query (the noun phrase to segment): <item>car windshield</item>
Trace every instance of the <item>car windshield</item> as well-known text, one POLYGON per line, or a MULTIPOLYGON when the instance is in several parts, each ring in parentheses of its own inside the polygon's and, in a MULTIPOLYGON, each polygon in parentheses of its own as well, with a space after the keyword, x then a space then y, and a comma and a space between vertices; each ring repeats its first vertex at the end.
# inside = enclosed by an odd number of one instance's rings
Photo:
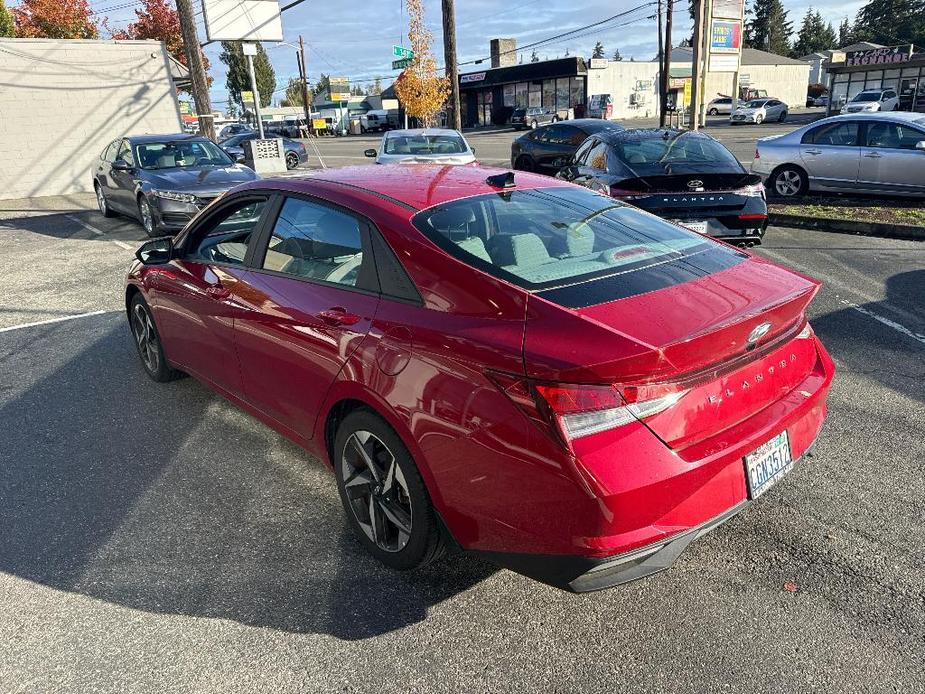
POLYGON ((518 108, 513 111, 513 115, 516 116, 523 116, 526 114, 527 110, 524 108, 518 108))
POLYGON ((527 289, 545 290, 627 273, 637 273, 662 263, 677 261, 720 247, 715 242, 612 199, 578 187, 556 187, 547 189, 518 190, 481 195, 454 201, 422 211, 413 220, 416 227, 435 243, 466 263, 527 289))
POLYGON ((733 172, 741 172, 741 165, 732 153, 721 144, 713 139, 701 134, 681 133, 671 136, 655 136, 648 138, 618 140, 612 143, 611 148, 619 163, 634 177, 639 177, 677 173, 682 170, 688 172, 692 169, 721 169, 733 172))
POLYGON ((765 106, 767 102, 766 100, 752 100, 745 104, 745 108, 761 108, 765 106))
POLYGON ((461 136, 453 134, 417 134, 415 135, 393 135, 386 138, 384 146, 384 154, 391 154, 416 156, 449 155, 462 154, 468 152, 468 147, 461 136))
POLYGON ((163 142, 148 142, 134 146, 136 159, 142 169, 150 170, 157 169, 184 168, 203 166, 227 166, 233 163, 229 157, 216 145, 212 142, 207 140, 178 140, 163 142))
POLYGON ((881 97, 881 92, 873 91, 866 91, 860 93, 853 98, 851 102, 864 102, 879 101, 881 97))

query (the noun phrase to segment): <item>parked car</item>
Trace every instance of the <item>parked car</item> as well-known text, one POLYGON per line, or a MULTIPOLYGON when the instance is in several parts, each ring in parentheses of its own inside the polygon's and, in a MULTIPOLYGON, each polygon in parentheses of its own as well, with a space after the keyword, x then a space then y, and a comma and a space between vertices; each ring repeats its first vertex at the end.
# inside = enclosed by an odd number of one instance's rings
POLYGON ((558 122, 560 119, 555 110, 538 107, 531 107, 527 108, 515 108, 511 116, 510 122, 515 130, 532 129, 536 129, 539 125, 558 122))
POLYGON ((819 107, 827 107, 829 104, 829 99, 830 101, 829 95, 820 95, 813 100, 812 106, 819 107))
POLYGON ((511 167, 517 170, 554 174, 570 162, 572 156, 589 135, 608 130, 622 130, 623 126, 611 121, 593 118, 586 118, 543 126, 521 136, 511 143, 511 167))
POLYGON ((258 175, 249 168, 236 163, 217 145, 205 137, 180 134, 131 136, 117 139, 108 145, 100 155, 93 176, 93 184, 100 212, 107 218, 119 213, 137 217, 150 237, 179 231, 204 207, 236 185, 258 179, 258 175))
POLYGON ((710 115, 731 114, 732 110, 732 97, 720 97, 715 99, 714 99, 707 104, 707 113, 710 115))
POLYGON ((925 113, 889 112, 831 116, 782 135, 758 140, 751 170, 766 180, 769 191, 781 197, 799 196, 811 191, 870 193, 907 196, 925 196, 925 113))
POLYGON ((157 382, 188 372, 327 463, 333 472, 348 524, 361 546, 393 569, 411 569, 433 562, 450 546, 479 553, 509 568, 573 591, 589 591, 620 584, 667 568, 689 543, 745 508, 785 476, 810 447, 822 426, 834 365, 805 318, 818 281, 686 230, 621 202, 554 179, 496 168, 425 166, 329 169, 323 175, 245 185, 228 194, 173 239, 156 239, 141 247, 127 277, 124 300, 142 368, 157 382))
POLYGON ((470 164, 476 162, 475 153, 460 132, 452 129, 428 128, 430 129, 409 129, 388 131, 383 137, 378 149, 365 149, 365 156, 376 159, 376 164, 417 163, 470 164))
POLYGON ((573 164, 560 171, 558 178, 582 185, 614 198, 628 201, 640 208, 699 233, 751 245, 760 242, 768 223, 768 213, 763 186, 759 176, 748 173, 732 153, 716 140, 705 133, 666 129, 632 129, 621 131, 605 131, 592 136, 576 152, 573 164))
POLYGON ((840 112, 843 114, 849 114, 862 112, 893 111, 899 109, 899 98, 895 89, 885 89, 881 90, 866 90, 859 93, 844 105, 840 112))
POLYGON ((750 123, 759 124, 766 121, 784 122, 787 118, 789 109, 788 105, 778 99, 768 98, 750 100, 735 110, 730 117, 730 124, 750 123))
MULTIPOLYGON (((219 146, 233 159, 237 162, 243 161, 245 156, 243 141, 252 140, 259 138, 258 132, 251 131, 235 135, 219 142, 219 146)), ((308 161, 308 155, 304 144, 286 137, 282 137, 283 141, 287 169, 293 169, 308 161)))
POLYGON ((223 127, 217 136, 218 140, 221 141, 226 139, 232 136, 247 132, 256 132, 254 128, 248 124, 238 123, 232 123, 223 127))
POLYGON ((361 132, 382 132, 391 129, 393 125, 394 114, 391 121, 389 110, 381 109, 379 110, 372 110, 365 113, 360 116, 361 132))

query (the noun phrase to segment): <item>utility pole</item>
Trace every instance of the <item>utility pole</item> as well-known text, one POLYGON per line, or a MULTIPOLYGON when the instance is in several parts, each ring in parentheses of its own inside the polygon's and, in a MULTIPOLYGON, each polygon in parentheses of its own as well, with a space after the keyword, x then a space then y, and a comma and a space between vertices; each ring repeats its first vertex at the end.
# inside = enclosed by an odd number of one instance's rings
POLYGON ((260 94, 258 90, 255 73, 253 58, 257 53, 257 43, 242 42, 242 51, 246 59, 251 87, 251 89, 254 99, 254 111, 258 129, 259 139, 265 139, 264 127, 260 110, 260 94))
POLYGON ((450 81, 451 91, 448 104, 450 113, 446 126, 461 130, 461 115, 456 40, 455 15, 454 0, 442 0, 442 8, 444 43, 446 74, 450 81))
POLYGON ((300 54, 298 54, 300 74, 302 86, 302 91, 305 119, 305 123, 306 133, 311 129, 311 117, 308 88, 307 65, 305 55, 305 43, 301 34, 299 38, 300 54))
POLYGON ((704 5, 707 0, 694 0, 694 31, 692 43, 692 63, 690 117, 689 130, 696 131, 699 127, 699 102, 701 97, 700 90, 700 83, 702 64, 704 5))
POLYGON ((212 107, 208 89, 208 83, 203 62, 201 48, 194 19, 192 0, 177 0, 176 4, 192 85, 192 93, 198 116, 201 133, 210 139, 215 140, 214 120, 212 114, 212 107))
POLYGON ((671 72, 672 41, 673 11, 673 0, 668 0, 666 11, 666 19, 664 49, 664 92, 662 96, 662 101, 663 105, 661 118, 663 127, 665 121, 667 102, 667 96, 671 72))
MULTIPOLYGON (((664 127, 666 118, 665 97, 667 92, 666 85, 668 77, 668 73, 665 67, 663 44, 662 23, 663 5, 662 0, 658 0, 657 9, 658 58, 659 64, 659 119, 660 127, 664 127)), ((670 5, 673 0, 669 0, 670 5)))

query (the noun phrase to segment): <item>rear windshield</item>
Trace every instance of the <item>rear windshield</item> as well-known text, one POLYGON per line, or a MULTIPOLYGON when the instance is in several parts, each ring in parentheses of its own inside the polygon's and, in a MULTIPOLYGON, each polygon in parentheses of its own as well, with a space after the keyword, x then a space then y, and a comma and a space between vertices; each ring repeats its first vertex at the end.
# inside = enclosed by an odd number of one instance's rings
POLYGON ((398 135, 385 138, 384 153, 389 154, 429 155, 456 154, 462 154, 468 151, 465 141, 459 135, 398 135))
POLYGON ((694 133, 683 133, 673 136, 657 135, 647 138, 618 139, 611 145, 612 151, 621 166, 615 167, 615 172, 624 173, 623 168, 633 177, 641 177, 693 172, 743 172, 743 168, 734 155, 720 143, 705 135, 694 133))
POLYGON ((734 264, 737 253, 703 236, 676 226, 628 205, 583 188, 557 187, 551 188, 492 193, 459 200, 422 211, 413 220, 416 227, 435 243, 466 263, 528 290, 544 291, 579 285, 584 287, 580 296, 567 297, 564 304, 585 305, 627 296, 667 285, 662 282, 643 281, 642 275, 658 266, 677 262, 692 267, 701 265, 694 259, 705 254, 723 254, 734 264), (607 278, 621 278, 619 286, 609 283, 607 278), (589 291, 587 284, 599 285, 589 291))

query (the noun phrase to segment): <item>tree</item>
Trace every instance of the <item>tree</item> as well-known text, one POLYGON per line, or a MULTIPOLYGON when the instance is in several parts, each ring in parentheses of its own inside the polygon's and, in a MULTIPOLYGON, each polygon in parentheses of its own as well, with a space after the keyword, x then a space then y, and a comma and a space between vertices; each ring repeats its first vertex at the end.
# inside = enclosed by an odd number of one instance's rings
POLYGON ((228 118, 233 119, 237 119, 239 114, 238 107, 237 103, 233 100, 232 96, 229 91, 229 97, 226 110, 226 114, 228 118))
POLYGON ((280 105, 291 107, 303 105, 303 100, 302 83, 300 79, 295 77, 290 77, 284 96, 280 101, 280 105))
POLYGON ((422 120, 425 127, 432 127, 436 121, 436 115, 448 97, 450 90, 449 79, 437 73, 436 61, 430 51, 431 35, 425 24, 423 0, 405 0, 409 19, 409 38, 414 55, 411 63, 400 76, 396 83, 396 92, 408 115, 422 120))
MULTIPOLYGON (((128 25, 125 30, 112 32, 112 38, 119 40, 158 40, 163 42, 171 56, 184 65, 188 65, 188 59, 183 40, 177 11, 171 0, 142 0, 142 9, 135 9, 136 21, 128 25)), ((207 57, 203 53, 202 57, 207 76, 207 83, 211 86, 213 80, 208 74, 211 66, 207 57)))
POLYGON ((790 37, 793 32, 792 22, 788 20, 788 11, 784 9, 781 0, 754 0, 752 9, 754 18, 746 22, 745 31, 745 46, 767 51, 779 55, 789 55, 791 50, 790 43, 790 37))
POLYGON ((363 96, 364 94, 363 90, 362 89, 359 85, 354 85, 351 89, 350 91, 351 95, 356 96, 363 96))
MULTIPOLYGON (((241 92, 251 90, 251 86, 247 64, 240 41, 232 42, 224 40, 221 44, 222 50, 219 58, 227 67, 228 71, 226 85, 232 99, 244 108, 241 92)), ((261 107, 266 107, 270 105, 276 85, 275 72, 261 43, 257 43, 257 54, 254 59, 255 76, 261 107)))
POLYGON ((615 49, 612 57, 611 60, 615 62, 619 62, 623 60, 622 56, 620 53, 619 49, 615 49))
POLYGON ((14 21, 12 15, 6 6, 4 0, 0 0, 0 38, 9 37, 14 37, 14 21))
POLYGON ((366 93, 370 95, 377 95, 382 93, 382 86, 380 77, 376 77, 373 83, 366 86, 366 93))
POLYGON ((603 45, 599 40, 594 47, 593 52, 591 57, 596 59, 600 58, 604 58, 605 54, 603 45))
POLYGON ((15 35, 26 38, 93 39, 98 37, 98 27, 91 17, 91 10, 88 0, 24 0, 12 10, 15 26, 15 35))
POLYGON ((838 29, 838 46, 839 48, 847 46, 854 42, 854 41, 852 28, 846 16, 841 22, 838 29))
POLYGON ((804 17, 795 43, 792 50, 794 57, 800 57, 824 50, 836 48, 837 37, 831 24, 826 25, 820 12, 809 7, 804 17))
POLYGON ((539 58, 535 50, 533 50, 531 55, 530 62, 533 63, 539 62, 539 58))
POLYGON ((330 87, 329 74, 321 73, 314 89, 314 94, 323 96, 327 100, 330 87))
POLYGON ((854 25, 854 40, 893 44, 903 44, 910 43, 918 45, 925 44, 925 0, 871 0, 859 10, 854 25))

